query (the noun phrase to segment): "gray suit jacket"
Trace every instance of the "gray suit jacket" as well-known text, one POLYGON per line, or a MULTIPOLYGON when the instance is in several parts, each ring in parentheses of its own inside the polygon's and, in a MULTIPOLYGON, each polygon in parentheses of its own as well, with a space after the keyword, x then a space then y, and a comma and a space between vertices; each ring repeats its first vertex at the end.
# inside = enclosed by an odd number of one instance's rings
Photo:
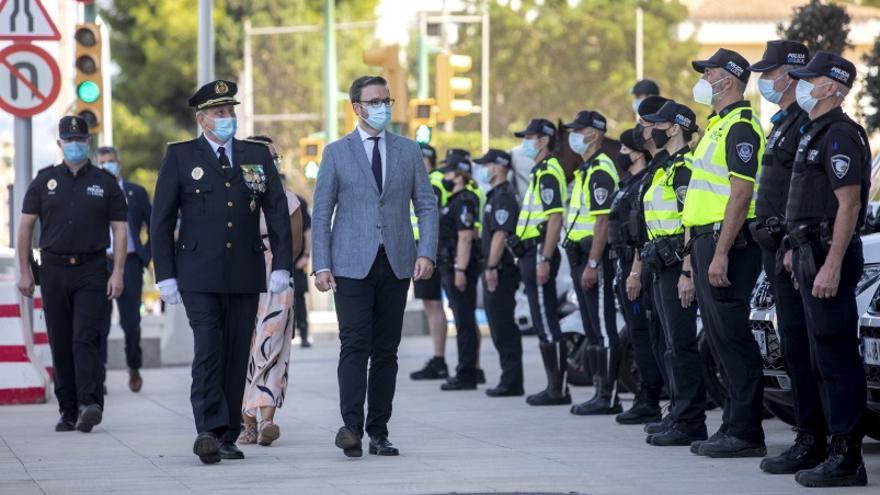
POLYGON ((314 194, 312 215, 313 267, 315 271, 330 270, 334 276, 358 279, 366 278, 375 259, 379 244, 383 243, 394 273, 399 279, 412 278, 416 257, 424 257, 435 261, 439 229, 439 221, 435 195, 424 167, 421 150, 416 142, 386 131, 386 174, 382 195, 378 190, 359 133, 356 131, 328 145, 324 149, 314 194), (419 221, 420 239, 417 249, 410 220, 410 202, 419 221))

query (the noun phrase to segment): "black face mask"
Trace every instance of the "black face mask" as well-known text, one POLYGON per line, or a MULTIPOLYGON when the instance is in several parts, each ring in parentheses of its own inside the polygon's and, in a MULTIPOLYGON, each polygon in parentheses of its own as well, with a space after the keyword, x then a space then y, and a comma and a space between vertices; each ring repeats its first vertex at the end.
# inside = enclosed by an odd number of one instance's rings
POLYGON ((444 189, 448 192, 452 192, 453 188, 454 190, 454 185, 455 185, 453 180, 446 179, 442 179, 442 185, 444 189))
POLYGON ((633 161, 629 153, 623 153, 619 155, 618 163, 624 170, 628 169, 633 165, 633 161))
POLYGON ((667 135, 665 130, 658 129, 654 127, 651 131, 651 135, 654 142, 657 148, 663 148, 667 144, 669 140, 669 136, 667 135))
POLYGON ((647 141, 643 136, 644 127, 640 124, 636 124, 636 125, 633 131, 633 139, 635 144, 640 148, 644 148, 647 141))

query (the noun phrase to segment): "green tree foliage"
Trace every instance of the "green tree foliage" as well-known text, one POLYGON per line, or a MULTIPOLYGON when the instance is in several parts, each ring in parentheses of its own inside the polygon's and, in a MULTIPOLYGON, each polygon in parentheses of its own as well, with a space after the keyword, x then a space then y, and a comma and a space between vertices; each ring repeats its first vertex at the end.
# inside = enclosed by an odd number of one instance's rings
MULTIPOLYGON (((197 85, 197 0, 115 0, 101 15, 110 25, 113 63, 120 70, 114 71, 113 84, 114 139, 122 153, 126 174, 132 174, 135 169, 158 169, 167 141, 192 138, 196 132, 194 113, 186 104, 197 85)), ((254 109, 257 114, 322 113, 323 38, 321 32, 316 33, 263 36, 253 37, 254 109)), ((321 25, 323 0, 214 0, 216 77, 237 81, 242 68, 243 32, 244 20, 249 18, 254 27, 308 24, 321 25)), ((337 45, 340 91, 346 91, 348 82, 356 75, 370 70, 361 62, 361 50, 370 45, 373 35, 371 28, 338 32, 337 45)), ((255 133, 269 135, 279 144, 288 172, 294 172, 293 160, 298 139, 322 129, 322 120, 303 122, 259 122, 255 124, 255 133)), ((372 19, 377 0, 337 0, 337 22, 372 19)), ((139 173, 138 178, 150 179, 150 173, 139 173)))
POLYGON ((851 20, 844 7, 833 3, 828 3, 821 0, 811 0, 808 4, 795 8, 791 22, 786 26, 779 24, 777 28, 778 33, 785 39, 794 40, 804 43, 813 55, 819 51, 825 51, 840 54, 852 46, 848 41, 849 27, 851 20))
POLYGON ((868 70, 864 77, 860 100, 867 104, 860 107, 865 114, 865 126, 869 133, 880 131, 880 36, 878 36, 871 51, 865 54, 863 61, 868 70))
MULTIPOLYGON (((570 119, 581 109, 597 109, 609 120, 609 137, 617 138, 617 133, 635 124, 630 91, 635 81, 635 9, 638 4, 644 8, 645 76, 658 82, 664 95, 686 103, 692 103, 691 89, 698 76, 690 67, 699 47, 693 40, 679 41, 676 28, 687 16, 687 10, 676 1, 654 0, 623 0, 612 2, 600 0, 581 0, 577 3, 566 0, 521 0, 518 10, 513 8, 513 2, 491 2, 491 135, 506 136, 523 127, 532 117, 570 119)), ((480 32, 478 24, 463 28, 461 45, 455 50, 473 56, 475 70, 470 75, 476 81, 471 99, 479 101, 480 32)), ((456 119, 456 130, 479 130, 479 115, 456 119)))

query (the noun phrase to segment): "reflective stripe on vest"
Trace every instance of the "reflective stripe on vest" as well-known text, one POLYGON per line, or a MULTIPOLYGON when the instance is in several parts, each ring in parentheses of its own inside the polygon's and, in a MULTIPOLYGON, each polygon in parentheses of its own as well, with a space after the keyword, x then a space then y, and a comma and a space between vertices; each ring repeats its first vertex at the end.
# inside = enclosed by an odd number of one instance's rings
POLYGON ((566 240, 577 241, 593 235, 597 216, 591 209, 592 195, 589 186, 593 174, 598 171, 604 171, 612 177, 615 185, 614 189, 608 192, 609 198, 613 196, 620 180, 615 166, 611 159, 604 153, 599 153, 592 161, 591 166, 585 170, 578 169, 574 175, 574 185, 566 219, 566 228, 567 235, 566 240))
POLYGON ((474 194, 478 198, 479 202, 479 209, 476 215, 474 226, 478 235, 480 235, 482 228, 481 219, 482 213, 485 207, 486 200, 486 196, 482 189, 475 183, 470 182, 466 185, 466 189, 474 194))
POLYGON ((651 182, 644 195, 644 216, 649 240, 659 237, 682 234, 684 230, 682 224, 682 215, 678 209, 678 196, 672 181, 678 168, 685 167, 692 170, 692 151, 675 157, 674 161, 665 169, 660 167, 656 170, 651 182))
MULTIPOLYGON (((447 202, 450 194, 443 186, 442 182, 444 173, 436 169, 429 172, 429 179, 432 186, 440 191, 441 196, 438 199, 438 204, 439 208, 443 208, 447 202)), ((417 242, 419 239, 419 233, 418 218, 415 214, 414 207, 411 202, 410 214, 411 224, 414 234, 414 238, 417 242)))
POLYGON ((758 167, 753 184, 753 192, 749 207, 747 219, 755 218, 755 192, 758 187, 757 178, 760 172, 761 161, 764 153, 765 139, 762 128, 751 107, 740 107, 733 110, 723 117, 715 116, 710 119, 707 130, 694 151, 693 158, 692 174, 683 211, 682 221, 685 226, 700 226, 721 222, 731 193, 730 180, 730 171, 727 165, 726 146, 730 128, 737 122, 749 123, 759 137, 759 149, 753 151, 756 157, 758 167), (743 116, 747 112, 751 112, 751 117, 743 116))
POLYGON ((563 168, 555 157, 550 157, 544 161, 543 165, 532 175, 528 190, 523 199, 515 233, 522 241, 538 237, 542 234, 538 227, 548 221, 549 215, 544 211, 540 189, 540 181, 546 175, 552 175, 558 182, 561 198, 561 204, 565 205, 567 200, 566 196, 567 190, 565 176, 563 168))

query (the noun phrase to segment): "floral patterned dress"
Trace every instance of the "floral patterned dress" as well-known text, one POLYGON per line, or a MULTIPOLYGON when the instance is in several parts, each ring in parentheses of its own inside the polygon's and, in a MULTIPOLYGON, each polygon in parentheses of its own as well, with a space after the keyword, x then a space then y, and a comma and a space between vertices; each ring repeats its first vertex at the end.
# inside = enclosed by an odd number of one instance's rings
MULTIPOLYGON (((282 407, 287 389, 291 343, 294 329, 294 318, 293 311, 294 291, 291 277, 291 284, 289 289, 279 294, 262 293, 260 299, 255 331, 252 341, 242 408, 243 413, 251 417, 256 417, 260 407, 282 407)), ((299 206, 299 202, 293 193, 287 192, 288 208, 292 214, 299 206)), ((271 270, 272 254, 268 249, 268 242, 264 237, 267 279, 271 270)), ((266 235, 265 219, 261 216, 261 234, 266 235)))

